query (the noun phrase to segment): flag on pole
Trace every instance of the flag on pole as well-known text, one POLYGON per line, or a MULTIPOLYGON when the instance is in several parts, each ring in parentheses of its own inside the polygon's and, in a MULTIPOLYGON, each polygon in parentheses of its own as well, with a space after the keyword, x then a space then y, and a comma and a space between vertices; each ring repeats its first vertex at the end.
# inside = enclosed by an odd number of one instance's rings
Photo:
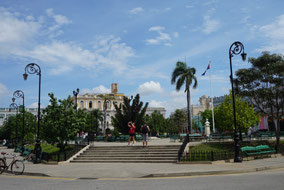
POLYGON ((210 68, 210 63, 209 63, 207 68, 202 75, 203 76, 206 74, 207 70, 211 69, 210 68))

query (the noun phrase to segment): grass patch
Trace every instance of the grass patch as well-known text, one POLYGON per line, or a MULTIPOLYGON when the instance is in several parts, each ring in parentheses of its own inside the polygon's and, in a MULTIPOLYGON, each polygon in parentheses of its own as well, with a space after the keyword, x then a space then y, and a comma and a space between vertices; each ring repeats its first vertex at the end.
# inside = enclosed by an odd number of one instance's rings
POLYGON ((209 152, 213 151, 216 152, 226 151, 231 152, 229 151, 234 151, 234 143, 228 142, 229 143, 225 142, 227 143, 203 143, 196 146, 190 148, 190 151, 194 151, 209 152))
MULTIPOLYGON (((234 152, 234 142, 215 142, 213 143, 203 143, 196 146, 190 148, 190 151, 211 152, 211 151, 216 152, 224 152, 222 151, 234 152)), ((242 147, 247 146, 253 146, 264 145, 268 145, 272 148, 275 148, 275 145, 276 141, 274 140, 264 140, 260 141, 248 141, 240 142, 240 146, 242 147)), ((279 150, 280 152, 284 153, 284 140, 282 140, 280 141, 279 150)))
MULTIPOLYGON (((60 149, 55 145, 53 145, 45 143, 41 143, 41 146, 42 152, 45 152, 49 154, 53 154, 59 152, 60 149)), ((30 145, 28 146, 27 147, 33 150, 34 149, 34 145, 30 145)), ((66 149, 68 149, 67 146, 66 149)))

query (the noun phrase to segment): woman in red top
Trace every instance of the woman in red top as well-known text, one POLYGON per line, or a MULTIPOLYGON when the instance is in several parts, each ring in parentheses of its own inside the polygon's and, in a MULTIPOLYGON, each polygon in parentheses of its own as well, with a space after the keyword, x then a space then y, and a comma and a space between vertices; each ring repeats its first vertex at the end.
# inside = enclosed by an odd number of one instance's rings
POLYGON ((134 144, 135 138, 135 130, 136 128, 135 123, 132 123, 131 120, 128 124, 129 129, 130 127, 129 134, 129 138, 128 145, 130 145, 130 144, 131 138, 133 142, 132 146, 134 144))

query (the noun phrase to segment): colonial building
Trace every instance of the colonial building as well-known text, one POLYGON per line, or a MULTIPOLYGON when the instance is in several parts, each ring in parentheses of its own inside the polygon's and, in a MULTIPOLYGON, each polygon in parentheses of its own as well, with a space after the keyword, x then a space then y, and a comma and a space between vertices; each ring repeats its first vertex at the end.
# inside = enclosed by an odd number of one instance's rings
MULTIPOLYGON (((111 123, 111 117, 115 115, 115 109, 114 104, 115 104, 119 105, 123 103, 124 94, 122 93, 118 93, 118 85, 117 83, 113 83, 112 85, 111 83, 111 93, 107 94, 106 92, 105 94, 99 93, 87 93, 82 95, 80 94, 77 95, 77 99, 75 96, 72 97, 73 101, 77 101, 77 108, 80 109, 86 109, 90 111, 94 109, 98 109, 103 112, 104 110, 104 103, 105 99, 100 95, 108 95, 110 98, 110 100, 106 100, 106 128, 114 129, 111 123)), ((102 123, 100 127, 102 127, 102 123)))
MULTIPOLYGON (((113 129, 114 129, 112 124, 111 121, 111 117, 115 115, 116 111, 114 105, 115 104, 119 105, 124 103, 123 102, 124 94, 119 92, 118 84, 116 83, 112 83, 111 86, 111 91, 109 94, 105 93, 106 94, 98 93, 91 93, 81 94, 77 95, 77 108, 80 109, 86 109, 90 111, 94 109, 98 109, 103 112, 104 110, 104 98, 101 97, 101 95, 106 95, 110 97, 110 98, 111 99, 106 101, 107 106, 106 113, 106 128, 113 129)), ((155 111, 159 111, 165 118, 166 112, 165 108, 160 108, 148 107, 146 111, 146 115, 150 115, 155 111)), ((72 97, 73 101, 76 101, 76 97, 74 96, 72 97)), ((100 123, 100 128, 102 128, 104 123, 100 123)))
POLYGON ((193 116, 197 116, 200 113, 206 110, 210 110, 212 109, 211 102, 211 98, 206 96, 207 95, 203 95, 203 96, 199 98, 199 100, 200 104, 198 105, 192 105, 192 114, 193 116))
MULTIPOLYGON (((11 110, 8 108, 0 108, 0 127, 4 124, 4 120, 5 122, 9 117, 14 116, 16 115, 17 111, 15 109, 11 109, 11 110)), ((37 110, 39 109, 36 108, 25 108, 26 112, 29 112, 36 116, 37 116, 38 112, 37 110)), ((19 114, 21 114, 20 112, 19 114)), ((42 109, 41 110, 42 112, 42 109)))
POLYGON ((161 112, 160 113, 164 116, 162 117, 166 117, 166 109, 162 107, 148 107, 145 114, 149 116, 151 116, 151 114, 155 111, 161 112))

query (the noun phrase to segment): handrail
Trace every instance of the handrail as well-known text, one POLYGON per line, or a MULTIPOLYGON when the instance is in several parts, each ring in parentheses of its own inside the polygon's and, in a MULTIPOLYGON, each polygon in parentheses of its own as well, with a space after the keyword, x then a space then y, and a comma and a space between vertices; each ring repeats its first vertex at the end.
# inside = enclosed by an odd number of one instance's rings
POLYGON ((187 134, 186 137, 185 137, 183 142, 181 146, 180 147, 179 151, 178 152, 178 162, 180 162, 182 156, 186 147, 189 142, 189 134, 187 134))

